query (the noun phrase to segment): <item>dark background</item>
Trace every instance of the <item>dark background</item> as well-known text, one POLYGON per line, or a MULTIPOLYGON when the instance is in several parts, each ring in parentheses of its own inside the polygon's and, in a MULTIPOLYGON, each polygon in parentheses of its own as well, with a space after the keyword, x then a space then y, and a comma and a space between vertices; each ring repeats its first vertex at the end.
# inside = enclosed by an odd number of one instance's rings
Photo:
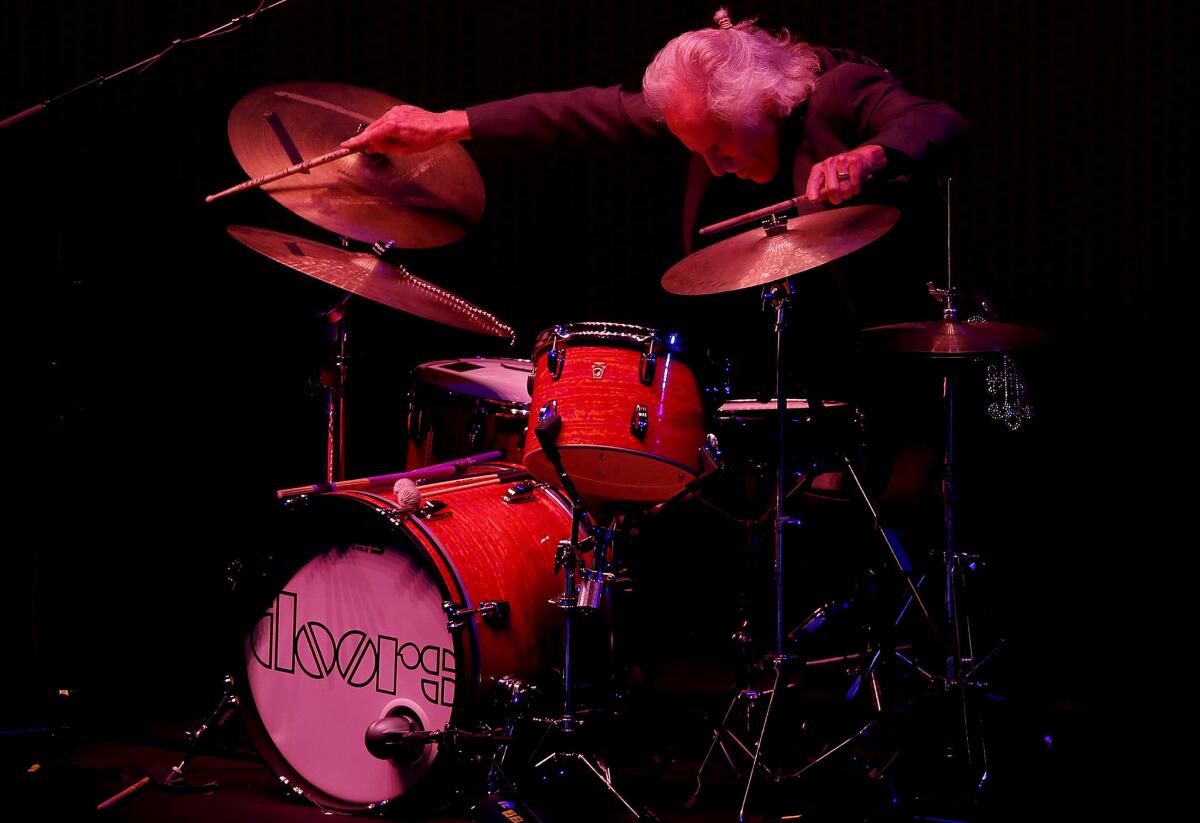
MULTIPOLYGON (((210 701, 234 641, 219 630, 224 564, 260 541, 274 489, 322 479, 324 442, 319 399, 308 386, 321 356, 319 312, 337 298, 332 289, 243 249, 223 232, 235 222, 334 241, 257 192, 205 206, 203 196, 243 179, 224 134, 228 112, 241 96, 268 83, 316 79, 361 85, 437 110, 533 91, 632 81, 666 39, 709 21, 710 2, 438 3, 294 0, 226 37, 181 46, 153 67, 72 96, 0 133, 4 154, 9 440, 3 597, 6 607, 5 724, 43 722, 49 689, 78 688, 88 710, 111 719, 210 701)), ((853 48, 877 58, 919 94, 947 101, 972 123, 972 136, 956 171, 956 267, 993 297, 1002 319, 1049 328, 1053 345, 1024 359, 1037 418, 1013 435, 970 410, 977 439, 962 446, 971 535, 1000 570, 1000 606, 1024 691, 1039 705, 1091 718, 1109 741, 1154 728, 1174 703, 1175 621, 1185 615, 1179 590, 1191 583, 1186 544, 1168 526, 1189 412, 1182 402, 1186 373, 1171 363, 1192 313, 1177 286, 1191 191, 1193 12, 1190 3, 767 2, 730 4, 735 19, 754 12, 812 42, 853 48)), ((527 356, 537 332, 555 323, 607 318, 668 328, 723 312, 744 328, 764 323, 753 295, 730 295, 697 314, 687 300, 659 293, 658 277, 680 257, 679 210, 686 156, 671 145, 649 151, 500 158, 472 145, 487 187, 486 217, 476 234, 450 247, 405 255, 410 270, 496 313, 521 333, 515 350, 363 302, 354 303, 348 475, 395 471, 402 465, 408 370, 426 360, 474 354, 527 356)), ((0 45, 0 116, 8 115, 250 10, 254 3, 71 2, 7 3, 0 45)), ((721 575, 722 549, 707 546, 701 556, 721 575)))

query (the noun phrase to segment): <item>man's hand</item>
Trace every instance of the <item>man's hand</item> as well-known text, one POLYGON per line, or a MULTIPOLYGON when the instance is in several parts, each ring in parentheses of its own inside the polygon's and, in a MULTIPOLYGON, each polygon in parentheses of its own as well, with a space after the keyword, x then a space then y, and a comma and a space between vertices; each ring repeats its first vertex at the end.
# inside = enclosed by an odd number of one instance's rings
POLYGON ((447 142, 469 139, 470 134, 466 111, 457 110, 435 113, 410 105, 400 105, 392 108, 381 117, 372 123, 360 134, 341 143, 342 147, 374 153, 414 154, 430 150, 447 142))
POLYGON ((807 183, 806 196, 811 201, 826 199, 836 205, 860 193, 863 184, 887 164, 885 151, 879 145, 869 144, 827 158, 812 167, 807 183))

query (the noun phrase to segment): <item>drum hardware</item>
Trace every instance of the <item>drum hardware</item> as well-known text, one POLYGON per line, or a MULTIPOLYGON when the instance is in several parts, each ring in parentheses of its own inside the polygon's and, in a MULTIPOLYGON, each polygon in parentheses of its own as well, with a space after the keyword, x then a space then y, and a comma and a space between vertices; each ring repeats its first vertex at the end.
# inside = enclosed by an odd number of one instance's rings
POLYGON ((598 781, 609 794, 636 819, 657 819, 649 812, 636 809, 614 785, 610 769, 597 754, 580 750, 576 744, 583 722, 576 692, 576 620, 596 612, 602 605, 606 588, 616 577, 609 569, 614 529, 598 526, 588 511, 564 465, 556 441, 562 427, 562 418, 551 412, 532 429, 546 457, 553 467, 572 508, 572 526, 570 537, 556 543, 554 558, 554 575, 563 572, 563 588, 558 598, 550 601, 564 616, 562 713, 547 721, 546 739, 551 731, 559 732, 554 749, 532 765, 535 772, 550 767, 559 772, 572 765, 581 766, 582 774, 598 781), (589 552, 592 556, 592 566, 588 569, 585 556, 589 552))
POLYGON ((644 441, 646 437, 649 424, 649 410, 647 406, 640 404, 636 404, 631 416, 630 427, 631 434, 639 439, 644 441))
POLYGON ((526 503, 532 501, 538 484, 531 481, 521 481, 506 490, 502 499, 505 503, 512 504, 526 503))
POLYGON ((653 383, 655 371, 657 364, 657 355, 651 351, 643 354, 640 362, 639 371, 639 375, 642 383, 647 386, 653 383))
POLYGON ((365 744, 372 755, 382 760, 390 760, 407 766, 418 762, 430 745, 445 746, 452 750, 460 750, 469 745, 483 745, 488 747, 512 743, 512 736, 501 731, 474 732, 459 728, 449 727, 439 730, 427 730, 422 728, 419 718, 410 712, 401 712, 377 720, 369 726, 365 734, 365 744))
POLYGON ((187 747, 181 760, 167 771, 161 778, 143 777, 102 802, 96 807, 98 812, 108 809, 153 783, 164 788, 179 791, 210 792, 217 788, 217 784, 212 782, 196 786, 188 784, 185 773, 186 768, 199 751, 202 744, 229 721, 240 705, 236 691, 234 677, 226 674, 223 678, 223 690, 217 704, 197 729, 185 732, 187 747))
POLYGON ((646 510, 648 515, 656 515, 672 507, 676 504, 693 497, 701 491, 712 479, 726 471, 726 467, 720 460, 720 451, 716 438, 711 434, 707 436, 706 445, 699 450, 701 470, 699 475, 689 482, 669 499, 646 510))
MULTIPOLYGON (((688 256, 670 268, 661 280, 666 291, 686 295, 711 294, 759 286, 764 309, 774 309, 776 431, 775 492, 773 524, 774 649, 759 662, 763 672, 770 672, 771 685, 762 691, 739 689, 727 710, 697 774, 697 788, 688 804, 694 803, 703 785, 703 775, 714 751, 723 739, 736 704, 766 695, 767 702, 752 748, 734 738, 751 761, 739 810, 739 822, 746 819, 752 787, 761 774, 773 779, 779 774, 763 762, 764 745, 786 669, 796 658, 787 652, 784 625, 784 535, 786 528, 801 525, 801 520, 786 515, 787 477, 786 439, 788 396, 785 384, 785 337, 788 309, 795 290, 793 277, 868 244, 888 231, 900 217, 897 209, 880 206, 855 206, 812 213, 790 222, 771 213, 758 228, 736 235, 688 256)), ((809 398, 820 414, 820 402, 809 398)))
POLYGON ((326 448, 325 459, 327 483, 345 480, 346 425, 345 421, 348 360, 346 312, 351 292, 346 291, 337 303, 320 316, 327 322, 326 339, 331 348, 328 366, 322 369, 319 383, 326 396, 326 448))
POLYGON ((510 608, 508 601, 489 600, 480 602, 477 607, 469 608, 457 605, 450 601, 443 601, 442 608, 448 618, 447 631, 455 631, 467 625, 471 616, 479 615, 484 622, 493 625, 503 624, 508 619, 510 608))
MULTIPOLYGON (((946 758, 961 759, 967 768, 973 770, 971 790, 981 792, 990 778, 988 749, 981 712, 973 711, 968 694, 988 687, 978 676, 980 671, 1005 644, 1002 637, 988 653, 977 658, 971 623, 971 612, 966 598, 968 573, 977 568, 979 558, 956 548, 954 509, 958 499, 955 470, 957 378, 957 363, 977 361, 987 354, 1003 354, 1044 343, 1049 335, 1042 329, 1006 323, 959 321, 951 261, 950 180, 946 180, 947 231, 947 280, 945 289, 927 283, 930 295, 943 306, 940 322, 914 322, 869 328, 863 331, 868 341, 896 352, 934 360, 945 365, 943 376, 944 446, 941 482, 943 533, 940 562, 944 601, 943 619, 947 637, 937 632, 938 646, 946 648, 942 675, 934 674, 897 651, 893 655, 929 683, 941 685, 942 694, 954 700, 953 721, 957 743, 947 747, 946 758)), ((923 576, 908 597, 917 597, 923 576)), ((898 623, 909 603, 907 599, 899 612, 898 623)), ((873 671, 874 658, 866 671, 873 671)))
POLYGON ((561 376, 566 358, 566 350, 557 347, 558 339, 556 336, 554 344, 551 349, 547 353, 547 370, 553 380, 557 381, 561 376))
POLYGON ((442 500, 430 499, 423 501, 420 507, 414 512, 416 516, 425 521, 437 520, 451 516, 452 512, 446 502, 442 500))

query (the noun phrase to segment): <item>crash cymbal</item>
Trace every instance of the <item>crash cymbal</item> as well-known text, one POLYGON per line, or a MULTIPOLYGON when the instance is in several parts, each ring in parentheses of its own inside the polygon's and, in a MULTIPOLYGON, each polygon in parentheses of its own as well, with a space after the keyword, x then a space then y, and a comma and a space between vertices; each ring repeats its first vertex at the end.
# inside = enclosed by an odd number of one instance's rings
POLYGON ((790 219, 785 230, 770 236, 760 227, 736 235, 692 254, 670 268, 661 281, 667 291, 682 295, 705 295, 764 285, 817 267, 857 250, 885 234, 899 220, 899 211, 893 207, 878 205, 861 205, 826 210, 790 219))
MULTIPOLYGON (((334 233, 369 243, 391 240, 400 248, 426 248, 444 245, 462 237, 479 222, 484 206, 483 184, 477 168, 461 144, 455 142, 415 155, 382 155, 357 153, 265 185, 261 188, 292 212, 334 233)), ((401 101, 377 92, 343 84, 310 82, 274 85, 249 93, 236 104, 229 117, 228 134, 234 154, 250 178, 259 177, 338 149, 339 144, 401 101)))
POLYGON ((1006 323, 930 321, 904 323, 867 328, 863 330, 867 337, 883 347, 902 352, 924 354, 937 357, 965 356, 1007 352, 1044 343, 1050 337, 1047 332, 1039 328, 1006 323))
POLYGON ((387 263, 372 254, 348 251, 284 233, 242 226, 229 226, 228 231, 235 239, 254 250, 289 267, 343 290, 432 321, 473 332, 512 339, 515 335, 511 328, 489 313, 445 290, 412 275, 402 268, 387 263))

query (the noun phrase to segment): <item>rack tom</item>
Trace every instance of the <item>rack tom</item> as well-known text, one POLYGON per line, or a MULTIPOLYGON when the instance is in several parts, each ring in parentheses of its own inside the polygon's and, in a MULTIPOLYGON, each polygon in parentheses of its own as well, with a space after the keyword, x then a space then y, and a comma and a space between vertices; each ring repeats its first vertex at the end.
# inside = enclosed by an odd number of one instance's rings
POLYGON ((698 451, 704 442, 705 430, 699 389, 693 371, 680 359, 681 345, 677 335, 629 324, 584 322, 550 328, 539 335, 533 354, 534 368, 531 393, 530 431, 525 439, 524 464, 537 478, 556 484, 558 475, 531 428, 556 413, 563 421, 557 440, 565 471, 582 494, 606 499, 646 502, 666 501, 699 473, 698 451))

